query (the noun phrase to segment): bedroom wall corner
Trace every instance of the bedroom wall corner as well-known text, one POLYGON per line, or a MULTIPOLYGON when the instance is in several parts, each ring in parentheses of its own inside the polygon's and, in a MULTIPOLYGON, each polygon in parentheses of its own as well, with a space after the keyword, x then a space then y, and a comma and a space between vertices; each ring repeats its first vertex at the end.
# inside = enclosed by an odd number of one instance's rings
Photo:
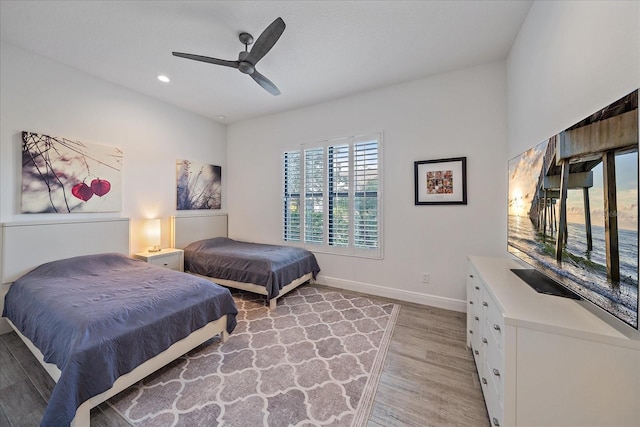
POLYGON ((507 60, 508 154, 509 159, 564 129, 612 102, 640 87, 640 1, 592 1, 586 2, 556 1, 552 2, 536 1, 532 6, 513 45, 507 60))
POLYGON ((145 218, 162 218, 162 247, 169 247, 169 216, 176 214, 176 160, 183 159, 222 166, 222 210, 226 210, 226 126, 208 118, 171 106, 155 99, 100 79, 2 41, 0 56, 0 153, 0 222, 30 221, 116 217, 129 217, 132 223, 132 252, 144 250, 146 246, 134 229, 145 218), (21 176, 20 159, 22 130, 66 138, 71 140, 122 148, 124 154, 122 172, 122 211, 109 213, 22 214, 20 204, 21 176))

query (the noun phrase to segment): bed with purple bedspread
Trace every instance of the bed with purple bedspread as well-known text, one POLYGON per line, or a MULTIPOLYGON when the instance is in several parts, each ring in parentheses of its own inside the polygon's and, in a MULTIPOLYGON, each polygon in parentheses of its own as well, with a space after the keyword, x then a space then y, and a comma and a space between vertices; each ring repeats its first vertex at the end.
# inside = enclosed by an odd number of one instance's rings
POLYGON ((225 237, 216 237, 191 243, 184 248, 185 264, 185 271, 209 277, 253 284, 266 287, 268 300, 277 297, 281 289, 292 281, 310 273, 315 280, 320 268, 315 257, 311 252, 301 248, 236 241, 225 237))
POLYGON ((43 264, 14 282, 6 296, 3 317, 7 317, 43 354, 46 362, 53 363, 60 369, 61 375, 54 388, 42 421, 42 426, 58 426, 69 425, 79 405, 88 399, 109 389, 118 378, 208 323, 227 315, 226 331, 230 332, 235 328, 237 310, 229 290, 201 278, 138 261, 119 254, 103 254, 77 257, 43 264))

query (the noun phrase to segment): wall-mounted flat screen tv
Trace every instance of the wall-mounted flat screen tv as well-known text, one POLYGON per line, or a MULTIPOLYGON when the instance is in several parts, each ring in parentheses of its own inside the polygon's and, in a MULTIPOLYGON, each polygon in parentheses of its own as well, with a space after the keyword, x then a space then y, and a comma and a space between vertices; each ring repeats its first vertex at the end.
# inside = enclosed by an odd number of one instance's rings
POLYGON ((533 147, 509 161, 508 200, 508 251, 531 266, 531 274, 523 279, 533 287, 548 279, 604 310, 631 327, 638 328, 638 89, 533 147))

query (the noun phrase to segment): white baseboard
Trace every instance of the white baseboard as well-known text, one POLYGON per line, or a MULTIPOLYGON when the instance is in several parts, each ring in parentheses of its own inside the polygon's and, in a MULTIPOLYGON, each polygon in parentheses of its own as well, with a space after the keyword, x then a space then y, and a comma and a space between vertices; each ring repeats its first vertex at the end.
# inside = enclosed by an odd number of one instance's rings
POLYGON ((466 312, 467 305, 465 301, 409 291, 389 288, 377 285, 335 278, 320 275, 315 281, 319 284, 347 290, 359 292, 409 302, 462 312, 466 312))

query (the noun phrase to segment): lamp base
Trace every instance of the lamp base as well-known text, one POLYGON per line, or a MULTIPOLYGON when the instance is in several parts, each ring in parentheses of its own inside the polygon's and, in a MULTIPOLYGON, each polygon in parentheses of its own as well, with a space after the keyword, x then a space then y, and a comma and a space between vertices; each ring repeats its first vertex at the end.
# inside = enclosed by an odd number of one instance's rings
POLYGON ((152 253, 155 252, 160 252, 161 250, 162 249, 157 246, 154 246, 150 248, 149 247, 148 252, 152 253))

